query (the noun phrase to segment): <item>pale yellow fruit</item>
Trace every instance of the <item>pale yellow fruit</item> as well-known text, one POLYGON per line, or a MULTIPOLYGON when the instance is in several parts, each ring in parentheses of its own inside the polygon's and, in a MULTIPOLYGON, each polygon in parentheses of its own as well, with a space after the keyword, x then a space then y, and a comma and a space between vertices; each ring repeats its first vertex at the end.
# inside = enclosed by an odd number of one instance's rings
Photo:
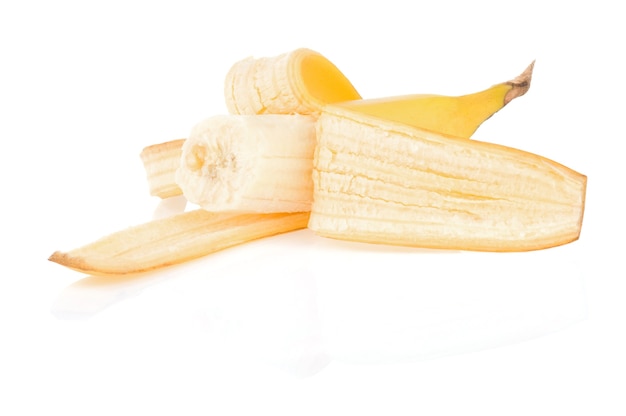
POLYGON ((210 117, 197 125, 183 145, 180 162, 174 178, 187 200, 209 211, 270 212, 296 212, 309 211, 312 200, 313 188, 311 173, 313 155, 316 143, 315 119, 309 116, 297 115, 224 115, 210 117))

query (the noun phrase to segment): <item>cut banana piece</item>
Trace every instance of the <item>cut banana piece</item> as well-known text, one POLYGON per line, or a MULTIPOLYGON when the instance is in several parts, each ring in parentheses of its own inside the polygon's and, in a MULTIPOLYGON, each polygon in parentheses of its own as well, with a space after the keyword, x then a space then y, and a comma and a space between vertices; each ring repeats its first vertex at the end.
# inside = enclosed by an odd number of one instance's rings
POLYGON ((581 229, 585 199, 586 177, 551 160, 519 150, 482 142, 457 139, 371 116, 337 105, 327 107, 318 122, 318 143, 314 163, 314 201, 308 227, 319 235, 346 240, 430 248, 490 251, 526 251, 564 244, 577 239, 581 229))
POLYGON ((181 195, 182 193, 175 181, 175 172, 179 165, 182 152, 182 147, 185 139, 180 139, 158 144, 152 145, 143 149, 140 155, 146 174, 150 195, 165 198, 181 195))
POLYGON ((185 262, 230 247, 254 240, 295 230, 305 228, 308 220, 309 213, 244 214, 222 213, 212 213, 202 210, 197 210, 158 220, 153 221, 111 234, 85 246, 66 252, 56 252, 51 255, 49 260, 80 272, 96 275, 124 275, 145 272, 185 262))
POLYGON ((358 112, 386 120, 397 122, 442 134, 463 138, 470 138, 481 124, 515 98, 524 95, 530 87, 534 62, 528 66, 524 72, 513 80, 495 85, 483 91, 461 96, 421 95, 412 95, 345 102, 339 104, 354 112, 358 112))
POLYGON ((175 176, 176 181, 187 200, 209 211, 272 212, 294 212, 309 211, 313 196, 312 171, 312 161, 316 142, 314 117, 301 115, 223 115, 209 118, 197 125, 183 145, 180 163, 175 176))
POLYGON ((328 103, 361 99, 360 95, 351 83, 335 65, 319 53, 308 49, 302 48, 275 57, 255 58, 249 57, 234 64, 226 75, 224 90, 226 106, 231 114, 307 114, 318 115, 323 107, 328 103))

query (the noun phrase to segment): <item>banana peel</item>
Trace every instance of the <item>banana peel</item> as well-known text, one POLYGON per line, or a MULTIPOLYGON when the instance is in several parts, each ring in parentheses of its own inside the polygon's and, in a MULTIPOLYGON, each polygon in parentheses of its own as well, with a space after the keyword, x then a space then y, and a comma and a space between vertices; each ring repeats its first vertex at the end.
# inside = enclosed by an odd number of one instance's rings
POLYGON ((584 212, 587 177, 547 158, 509 147, 472 140, 462 140, 395 122, 365 115, 341 105, 328 105, 318 122, 318 139, 313 168, 314 195, 308 227, 318 235, 346 240, 427 248, 481 251, 525 251, 541 249, 569 243, 579 238, 584 212))
POLYGON ((144 273, 202 257, 215 252, 247 242, 303 228, 307 225, 309 213, 273 213, 269 214, 231 213, 213 213, 200 209, 135 226, 116 232, 84 246, 66 252, 55 251, 48 260, 82 273, 105 276, 144 273))

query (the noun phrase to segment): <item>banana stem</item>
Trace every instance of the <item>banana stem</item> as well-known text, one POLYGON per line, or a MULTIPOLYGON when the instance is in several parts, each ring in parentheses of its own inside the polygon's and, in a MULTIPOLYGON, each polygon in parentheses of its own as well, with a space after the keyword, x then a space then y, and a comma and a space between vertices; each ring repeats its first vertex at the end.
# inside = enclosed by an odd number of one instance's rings
POLYGON ((507 93, 504 98, 504 105, 508 104, 512 100, 523 95, 527 92, 530 87, 535 61, 533 60, 529 66, 518 76, 512 80, 507 82, 507 84, 511 85, 511 89, 507 93))

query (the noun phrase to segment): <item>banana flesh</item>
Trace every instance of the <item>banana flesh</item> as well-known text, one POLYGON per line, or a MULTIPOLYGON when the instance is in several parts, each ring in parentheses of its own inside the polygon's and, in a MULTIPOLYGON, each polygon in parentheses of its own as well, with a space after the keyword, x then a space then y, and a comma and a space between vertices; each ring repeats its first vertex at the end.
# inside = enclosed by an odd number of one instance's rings
POLYGON ((250 57, 235 63, 227 74, 224 87, 224 98, 230 114, 295 114, 318 115, 326 104, 336 102, 361 99, 361 97, 353 85, 333 63, 319 53, 306 48, 302 48, 273 57, 255 58, 250 57))
POLYGON ((49 260, 83 273, 106 276, 125 275, 146 272, 181 263, 250 241, 299 229, 305 228, 308 220, 309 213, 238 214, 234 213, 211 213, 204 210, 196 210, 139 225, 114 233, 82 247, 66 252, 56 252, 51 255, 49 260))
POLYGON ((581 229, 585 199, 586 177, 551 160, 515 149, 483 142, 461 140, 398 123, 373 117, 338 105, 326 107, 318 122, 318 144, 315 154, 313 175, 314 185, 314 200, 308 227, 319 235, 346 240, 422 247, 487 251, 526 251, 564 244, 578 239, 581 229))
POLYGON ((313 154, 316 144, 315 121, 313 117, 301 115, 222 115, 208 118, 194 128, 182 147, 182 152, 175 179, 187 200, 209 211, 272 212, 296 212, 309 211, 312 200, 313 186, 311 175, 313 154))

